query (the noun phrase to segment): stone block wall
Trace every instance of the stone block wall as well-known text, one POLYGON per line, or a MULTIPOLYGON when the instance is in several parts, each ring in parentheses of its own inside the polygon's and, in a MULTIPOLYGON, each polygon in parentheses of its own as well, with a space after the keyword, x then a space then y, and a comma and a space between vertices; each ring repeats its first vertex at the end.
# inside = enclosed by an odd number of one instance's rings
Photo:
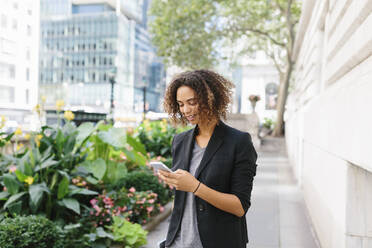
POLYGON ((303 190, 306 204, 321 246, 327 248, 364 248, 371 247, 372 205, 372 131, 372 23, 372 0, 304 0, 303 4, 302 15, 296 40, 294 58, 296 62, 292 87, 286 106, 286 137, 288 154, 296 176, 303 190))

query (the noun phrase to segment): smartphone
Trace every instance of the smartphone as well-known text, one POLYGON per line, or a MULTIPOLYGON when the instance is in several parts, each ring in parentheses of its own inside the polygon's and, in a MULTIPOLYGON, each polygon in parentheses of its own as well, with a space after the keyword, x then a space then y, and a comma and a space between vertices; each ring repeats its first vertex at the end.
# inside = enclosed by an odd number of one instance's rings
POLYGON ((167 167, 164 163, 160 162, 150 162, 150 166, 153 167, 156 172, 159 170, 161 170, 165 171, 170 172, 172 173, 173 171, 167 167))

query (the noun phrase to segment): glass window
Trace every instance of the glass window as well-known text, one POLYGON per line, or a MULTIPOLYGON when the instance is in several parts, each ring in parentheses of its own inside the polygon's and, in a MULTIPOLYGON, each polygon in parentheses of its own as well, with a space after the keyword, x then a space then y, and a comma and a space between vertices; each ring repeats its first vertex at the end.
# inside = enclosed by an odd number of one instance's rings
POLYGON ((0 102, 3 102, 14 103, 14 87, 6 86, 4 86, 0 85, 0 102))
POLYGON ((27 35, 30 36, 31 36, 31 30, 32 32, 31 27, 30 25, 29 25, 27 25, 27 35))
POLYGON ((13 19, 12 26, 13 29, 16 30, 18 26, 18 23, 16 19, 13 19))
POLYGON ((26 68, 26 80, 29 81, 30 81, 30 69, 28 68, 26 68))
POLYGON ((1 16, 1 26, 2 28, 6 28, 7 26, 7 19, 5 15, 3 13, 1 16))
POLYGON ((28 48, 30 47, 26 48, 26 59, 29 60, 30 60, 31 55, 30 54, 30 48, 28 48))
POLYGON ((25 96, 26 104, 29 104, 29 89, 26 89, 25 92, 25 96))

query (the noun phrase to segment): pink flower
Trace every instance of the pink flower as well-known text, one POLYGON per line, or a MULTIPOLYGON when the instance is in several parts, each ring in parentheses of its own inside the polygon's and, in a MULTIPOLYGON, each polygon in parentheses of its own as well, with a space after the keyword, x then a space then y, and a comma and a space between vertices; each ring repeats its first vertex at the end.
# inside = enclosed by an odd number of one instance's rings
POLYGON ((3 191, 7 191, 7 189, 4 185, 3 191))
POLYGON ((75 184, 79 182, 79 180, 75 178, 73 178, 72 181, 73 184, 75 184))
POLYGON ((9 167, 9 171, 13 173, 17 170, 17 167, 14 165, 13 165, 9 167))
POLYGON ((127 157, 122 153, 120 156, 123 160, 127 160, 127 157))
POLYGON ((155 200, 153 199, 151 199, 147 201, 151 204, 155 202, 155 200))
POLYGON ((160 212, 163 212, 164 211, 164 207, 162 206, 159 208, 160 212))
POLYGON ((133 193, 136 191, 134 187, 132 187, 128 190, 133 193))
POLYGON ((147 210, 149 213, 153 211, 153 206, 149 207, 147 207, 147 210))
POLYGON ((85 181, 83 181, 82 184, 84 186, 88 183, 85 181))
POLYGON ((90 200, 91 205, 94 206, 95 206, 98 201, 98 200, 94 198, 90 200))
POLYGON ((110 218, 107 218, 106 221, 109 222, 110 220, 110 218))
POLYGON ((121 209, 122 213, 123 212, 127 210, 127 206, 123 206, 121 209))
POLYGON ((98 212, 96 213, 100 213, 101 212, 101 208, 99 206, 95 205, 92 207, 98 212))
POLYGON ((146 220, 143 220, 144 225, 146 222, 146 220))

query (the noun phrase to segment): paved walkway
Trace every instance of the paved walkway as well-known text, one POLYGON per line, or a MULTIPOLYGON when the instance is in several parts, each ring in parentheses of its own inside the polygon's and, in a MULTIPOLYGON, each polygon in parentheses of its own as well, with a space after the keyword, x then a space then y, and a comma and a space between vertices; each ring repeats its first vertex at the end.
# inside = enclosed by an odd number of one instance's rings
MULTIPOLYGON (((307 217, 307 213, 302 196, 301 191, 294 180, 288 160, 286 155, 284 138, 267 138, 258 152, 259 156, 258 161, 257 174, 255 178, 251 201, 252 205, 247 214, 248 234, 250 241, 247 248, 318 248, 318 243, 313 234, 312 229, 307 217)), ((169 222, 169 217, 157 226, 148 236, 148 244, 143 248, 155 248, 157 242, 165 237, 169 222)))

